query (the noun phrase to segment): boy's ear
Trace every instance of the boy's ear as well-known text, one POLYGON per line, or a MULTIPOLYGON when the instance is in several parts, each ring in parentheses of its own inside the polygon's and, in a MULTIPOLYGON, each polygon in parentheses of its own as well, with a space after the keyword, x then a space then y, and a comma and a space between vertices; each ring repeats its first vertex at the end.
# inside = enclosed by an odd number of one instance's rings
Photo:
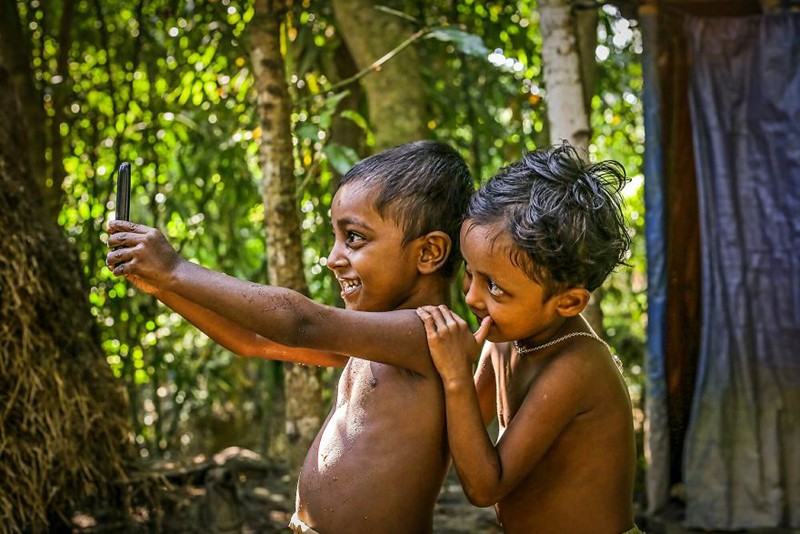
POLYGON ((570 288, 556 296, 556 307, 559 314, 564 317, 569 317, 577 315, 587 306, 590 298, 590 292, 583 288, 570 288))
POLYGON ((450 238, 445 232, 439 231, 434 231, 418 238, 421 240, 420 253, 418 264, 418 269, 421 274, 431 274, 442 268, 446 261, 451 250, 451 242, 450 238))

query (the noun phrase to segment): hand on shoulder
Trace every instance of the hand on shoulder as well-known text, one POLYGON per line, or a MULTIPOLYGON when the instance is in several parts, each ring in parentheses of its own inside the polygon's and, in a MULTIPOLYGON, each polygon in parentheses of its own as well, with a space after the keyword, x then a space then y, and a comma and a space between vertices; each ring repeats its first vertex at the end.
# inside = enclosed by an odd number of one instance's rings
POLYGON ((444 305, 419 307, 416 311, 425 326, 427 340, 433 362, 444 382, 462 382, 472 385, 472 363, 478 355, 491 325, 490 317, 485 318, 479 329, 473 334, 465 320, 444 305))

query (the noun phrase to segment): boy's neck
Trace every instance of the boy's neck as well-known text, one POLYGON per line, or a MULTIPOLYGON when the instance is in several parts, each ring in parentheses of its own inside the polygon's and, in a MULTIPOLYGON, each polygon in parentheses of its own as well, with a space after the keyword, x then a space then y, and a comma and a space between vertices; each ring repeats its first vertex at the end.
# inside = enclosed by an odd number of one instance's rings
POLYGON ((538 333, 535 337, 524 340, 515 340, 522 346, 528 347, 539 346, 550 342, 564 335, 577 331, 583 330, 583 326, 585 322, 580 315, 572 317, 562 317, 553 321, 545 328, 538 333))
POLYGON ((397 309, 415 309, 422 306, 443 304, 449 306, 451 301, 451 279, 440 276, 429 276, 421 279, 408 299, 401 304, 397 309))

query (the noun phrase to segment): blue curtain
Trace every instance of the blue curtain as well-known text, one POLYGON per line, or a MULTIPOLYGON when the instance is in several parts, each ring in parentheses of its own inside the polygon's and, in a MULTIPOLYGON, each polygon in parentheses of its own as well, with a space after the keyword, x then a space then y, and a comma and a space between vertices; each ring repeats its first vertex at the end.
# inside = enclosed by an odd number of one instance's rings
POLYGON ((689 527, 721 530, 779 526, 800 527, 800 14, 733 18, 690 18, 686 24, 691 57, 690 94, 700 211, 702 262, 702 334, 696 386, 684 452, 684 478, 687 502, 686 523, 689 527))

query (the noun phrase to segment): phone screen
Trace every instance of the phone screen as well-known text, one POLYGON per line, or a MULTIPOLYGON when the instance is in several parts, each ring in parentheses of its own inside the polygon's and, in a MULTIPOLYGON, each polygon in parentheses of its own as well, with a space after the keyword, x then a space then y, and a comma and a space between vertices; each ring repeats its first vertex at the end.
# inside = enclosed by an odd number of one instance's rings
POLYGON ((130 163, 124 161, 119 167, 118 171, 116 195, 116 219, 128 221, 129 219, 130 202, 131 168, 130 163))

